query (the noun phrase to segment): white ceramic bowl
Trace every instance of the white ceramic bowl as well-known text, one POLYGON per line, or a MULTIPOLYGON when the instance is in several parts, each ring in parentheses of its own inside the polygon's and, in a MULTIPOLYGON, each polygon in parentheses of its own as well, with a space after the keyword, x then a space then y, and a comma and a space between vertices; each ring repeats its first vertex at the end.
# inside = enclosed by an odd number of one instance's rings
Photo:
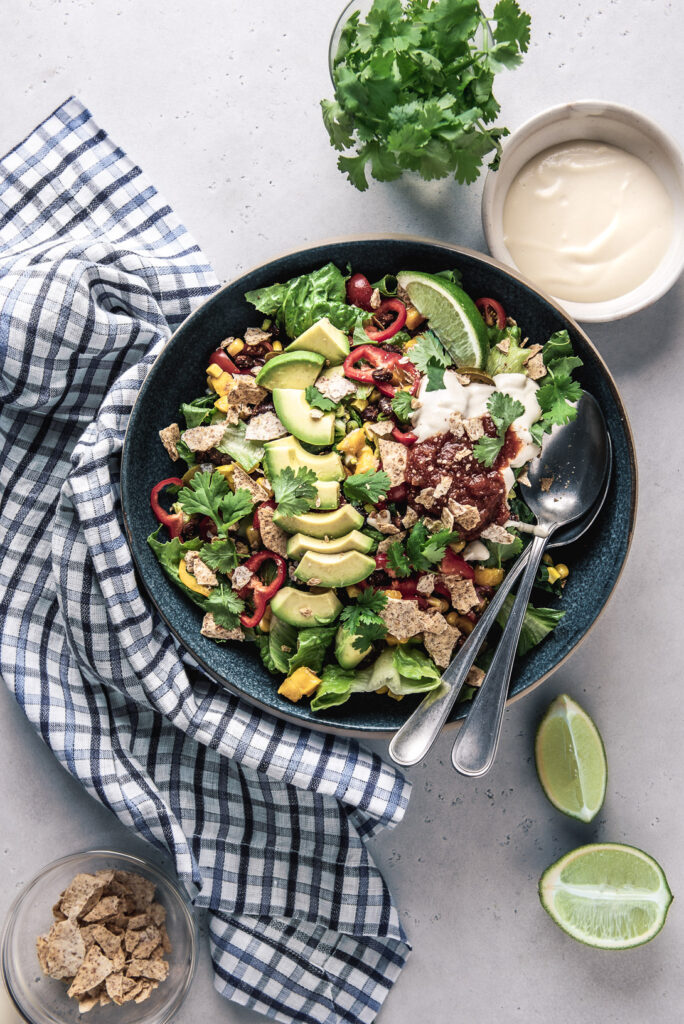
POLYGON ((505 141, 499 170, 487 174, 482 201, 482 220, 488 247, 495 258, 519 271, 504 242, 503 212, 506 195, 517 174, 530 159, 549 147, 575 140, 599 141, 621 148, 643 160, 658 176, 673 201, 674 227, 671 243, 660 264, 642 284, 623 295, 606 301, 582 303, 556 299, 574 319, 589 322, 607 322, 625 317, 652 304, 669 290, 684 269, 684 162, 680 153, 668 137, 655 123, 628 107, 596 100, 583 100, 550 108, 525 123, 505 141))

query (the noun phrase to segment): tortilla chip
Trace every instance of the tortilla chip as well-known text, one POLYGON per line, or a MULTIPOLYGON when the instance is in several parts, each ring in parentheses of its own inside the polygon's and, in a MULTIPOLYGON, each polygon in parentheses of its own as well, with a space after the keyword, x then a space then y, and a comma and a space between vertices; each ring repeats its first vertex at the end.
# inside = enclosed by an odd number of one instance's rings
POLYGON ((88 913, 83 916, 83 920, 89 923, 94 923, 102 921, 115 916, 118 913, 120 904, 120 897, 116 896, 103 896, 88 913))
POLYGON ((247 490, 256 504, 269 500, 270 495, 265 489, 254 480, 240 467, 235 465, 233 471, 233 479, 235 491, 242 488, 247 490))
POLYGON ((446 668, 449 664, 452 658, 452 652, 462 632, 456 627, 447 624, 446 629, 439 633, 424 633, 424 645, 428 653, 440 668, 446 668))
POLYGON ((380 439, 378 445, 383 470, 387 473, 390 479, 390 486, 395 487, 404 482, 406 478, 408 451, 406 446, 397 442, 380 439))
POLYGON ((226 420, 221 422, 207 426, 198 426, 187 430, 182 434, 182 439, 189 449, 193 452, 205 452, 212 448, 216 447, 221 441, 226 429, 226 420))
POLYGON ((273 523, 273 516, 276 510, 268 506, 262 506, 258 510, 259 529, 264 547, 284 557, 287 557, 287 549, 288 535, 279 527, 273 523))
POLYGON ((275 412, 269 411, 254 416, 248 421, 245 434, 245 440, 256 440, 265 441, 274 440, 287 435, 289 433, 277 416, 275 412))
POLYGON ((109 959, 113 959, 121 949, 122 941, 121 936, 116 935, 107 929, 104 925, 98 924, 90 926, 93 940, 97 943, 102 951, 109 959))
POLYGON ((85 995, 98 986, 113 972, 113 965, 110 959, 104 956, 97 945, 92 945, 88 951, 72 982, 68 992, 69 997, 85 995))
POLYGON ((453 500, 448 503, 449 511, 453 514, 455 522, 465 530, 469 531, 477 528, 481 519, 480 513, 476 506, 468 504, 462 504, 453 500))
POLYGON ((495 524, 490 524, 480 532, 480 537, 498 544, 510 544, 514 542, 516 538, 503 527, 495 524))
POLYGON ((174 422, 167 427, 159 431, 159 436, 162 443, 167 452, 173 461, 179 460, 179 454, 177 450, 177 443, 180 439, 180 429, 178 424, 174 422))
POLYGON ((46 953, 47 965, 47 974, 51 977, 57 979, 69 978, 75 976, 86 954, 86 948, 77 924, 72 918, 55 923, 44 938, 46 943, 42 950, 46 953))
POLYGON ((151 925, 141 932, 133 933, 140 936, 139 940, 135 947, 135 958, 143 960, 149 958, 154 950, 161 944, 161 934, 157 926, 151 925))
POLYGON ((221 641, 235 640, 240 641, 244 640, 244 635, 240 627, 226 628, 220 625, 216 622, 212 613, 206 613, 203 619, 200 634, 210 639, 221 641))
POLYGON ((440 581, 445 584, 449 591, 452 603, 458 612, 464 614, 481 603, 471 579, 464 579, 457 574, 443 574, 439 576, 440 581))
POLYGON ((89 911, 98 901, 106 886, 106 881, 98 876, 79 872, 63 893, 57 905, 66 917, 71 918, 80 917, 89 911))
POLYGON ((134 958, 130 962, 126 970, 127 976, 131 978, 141 977, 154 980, 161 981, 165 980, 168 975, 169 966, 168 962, 156 959, 144 959, 134 958))

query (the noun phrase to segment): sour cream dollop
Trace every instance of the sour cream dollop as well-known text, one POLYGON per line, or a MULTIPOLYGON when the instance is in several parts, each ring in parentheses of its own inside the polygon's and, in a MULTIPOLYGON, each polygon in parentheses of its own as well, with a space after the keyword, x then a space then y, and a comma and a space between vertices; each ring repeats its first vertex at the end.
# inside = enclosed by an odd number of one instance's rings
POLYGON ((523 446, 503 473, 507 489, 512 488, 514 481, 513 468, 519 468, 538 456, 540 449, 532 440, 530 429, 533 423, 541 418, 542 412, 536 396, 538 385, 525 374, 517 373, 504 373, 493 376, 494 386, 475 382, 465 385, 459 383, 457 371, 447 370, 444 375, 444 389, 427 392, 427 378, 423 379, 417 396, 420 406, 412 413, 412 428, 419 442, 433 436, 449 432, 451 415, 458 412, 465 419, 488 415, 487 402, 495 391, 504 393, 521 402, 524 407, 524 413, 514 420, 512 425, 523 446))

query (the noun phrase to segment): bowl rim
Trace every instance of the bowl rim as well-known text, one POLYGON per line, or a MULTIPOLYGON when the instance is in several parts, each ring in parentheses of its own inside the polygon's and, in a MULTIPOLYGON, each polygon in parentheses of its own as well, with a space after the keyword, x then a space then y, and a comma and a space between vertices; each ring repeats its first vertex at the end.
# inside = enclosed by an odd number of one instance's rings
POLYGON ((10 973, 5 969, 8 958, 8 946, 19 908, 31 894, 35 886, 51 872, 71 863, 75 864, 86 858, 96 856, 105 859, 115 858, 129 864, 133 868, 141 869, 152 875, 157 883, 165 884, 177 896, 178 904, 182 908, 190 939, 190 962, 184 981, 166 1010, 155 1024, 167 1024, 178 1011, 188 993, 196 973, 199 954, 199 927, 197 914, 190 898, 181 882, 173 877, 167 870, 136 854, 104 848, 93 848, 65 855, 45 865, 25 883, 7 910, 0 934, 0 979, 13 1006, 22 1019, 29 1024, 33 1021, 28 1009, 22 1005, 12 987, 10 973))
MULTIPOLYGON (((243 278, 263 268, 266 264, 334 245, 373 241, 399 241, 436 246, 494 267, 538 294, 564 318, 569 321, 591 350, 600 364, 621 416, 628 442, 630 472, 632 484, 627 545, 621 567, 609 592, 591 625, 557 663, 521 692, 507 698, 506 708, 528 695, 560 668, 575 652, 591 632, 606 608, 623 574, 633 539, 638 503, 638 474, 634 436, 625 406, 611 372, 597 348, 582 328, 558 301, 541 290, 517 270, 488 255, 473 249, 432 238, 398 233, 368 234, 327 238, 306 246, 285 251, 244 269, 238 276, 224 283, 198 305, 170 336, 149 368, 131 409, 122 447, 120 491, 122 514, 132 560, 137 572, 137 563, 133 554, 133 533, 124 500, 126 467, 125 452, 134 410, 140 400, 152 369, 178 333, 203 311, 204 307, 243 278)), ((273 707, 246 693, 224 678, 220 678, 194 649, 191 656, 209 677, 218 681, 230 692, 263 711, 298 727, 328 734, 370 740, 392 738, 395 729, 356 729, 345 726, 333 726, 304 719, 273 707)), ((184 642, 143 582, 146 593, 160 616, 178 642, 184 646, 184 642)), ((462 718, 445 723, 443 730, 460 729, 462 718)))
MULTIPOLYGON (((489 170, 485 179, 481 201, 481 219, 486 241, 491 253, 507 267, 502 254, 505 249, 502 225, 494 220, 493 210, 501 179, 498 175, 509 152, 521 143, 555 124, 570 122, 582 115, 593 118, 598 122, 612 115, 656 143, 671 164, 681 186, 681 194, 684 201, 684 155, 658 123, 635 108, 612 101, 588 98, 557 104, 541 111, 526 120, 505 139, 498 170, 489 170)), ((658 285, 641 299, 624 302, 637 288, 616 298, 593 303, 558 299, 550 296, 522 274, 512 261, 510 266, 521 278, 555 304, 563 309, 570 319, 588 323, 605 323, 618 321, 649 307, 665 295, 684 272, 684 243, 678 261, 668 273, 656 278, 657 269, 651 273, 658 285), (608 308, 620 302, 625 303, 618 310, 608 308)), ((541 153, 549 144, 543 144, 536 152, 541 153)))

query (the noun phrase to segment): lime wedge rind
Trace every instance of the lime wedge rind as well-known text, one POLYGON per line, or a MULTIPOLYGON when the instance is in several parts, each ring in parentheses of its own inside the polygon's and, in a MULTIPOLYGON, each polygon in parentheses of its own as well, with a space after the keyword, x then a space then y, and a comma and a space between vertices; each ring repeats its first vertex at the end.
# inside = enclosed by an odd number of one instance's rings
POLYGON ((427 317, 431 326, 451 356, 456 366, 469 366, 481 369, 485 365, 488 352, 487 332, 483 319, 472 299, 460 288, 451 282, 434 275, 416 271, 402 271, 397 276, 398 283, 408 294, 411 301, 422 315, 427 317))
POLYGON ((539 896, 543 907, 558 926, 575 940, 596 948, 622 950, 636 947, 652 940, 662 929, 673 897, 663 870, 653 858, 638 848, 622 844, 602 843, 582 846, 563 856, 543 873, 539 883, 539 896), (630 873, 650 876, 655 884, 651 886, 629 884, 630 873), (587 877, 582 881, 573 880, 569 875, 582 874, 582 866, 587 877))
POLYGON ((540 783, 545 794, 554 807, 569 816, 589 823, 598 813, 604 802, 607 784, 607 764, 604 745, 599 730, 587 712, 566 694, 561 694, 551 704, 539 726, 535 741, 535 761, 540 783))

